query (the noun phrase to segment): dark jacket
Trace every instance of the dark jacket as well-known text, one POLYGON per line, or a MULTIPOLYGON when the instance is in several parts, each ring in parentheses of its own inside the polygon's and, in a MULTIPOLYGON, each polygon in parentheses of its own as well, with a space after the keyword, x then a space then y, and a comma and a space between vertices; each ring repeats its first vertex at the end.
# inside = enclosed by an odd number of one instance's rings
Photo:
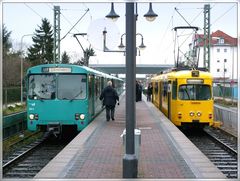
POLYGON ((119 102, 119 97, 116 91, 113 87, 109 86, 108 86, 104 88, 100 96, 100 100, 103 100, 103 105, 110 106, 115 106, 116 104, 117 99, 119 102))

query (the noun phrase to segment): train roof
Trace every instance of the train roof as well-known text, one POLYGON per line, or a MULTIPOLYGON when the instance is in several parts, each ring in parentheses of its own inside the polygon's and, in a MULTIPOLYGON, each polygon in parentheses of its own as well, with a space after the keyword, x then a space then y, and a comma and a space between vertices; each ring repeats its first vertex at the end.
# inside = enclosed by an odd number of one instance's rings
POLYGON ((192 72, 199 72, 199 76, 194 77, 197 78, 195 77, 202 78, 208 78, 212 79, 213 77, 211 73, 205 71, 197 70, 182 70, 178 71, 173 71, 166 73, 162 73, 164 74, 157 75, 153 77, 152 78, 151 80, 165 79, 170 78, 191 78, 195 76, 192 76, 192 72))
MULTIPOLYGON (((70 71, 76 73, 85 73, 97 75, 101 77, 112 79, 117 79, 122 81, 122 79, 116 77, 99 71, 85 66, 76 65, 72 64, 41 64, 43 65, 38 65, 30 68, 28 69, 27 74, 38 73, 44 73, 43 69, 50 70, 47 68, 71 68, 70 71)), ((63 71, 62 73, 71 73, 69 72, 63 71)), ((45 73, 51 73, 46 71, 45 73)), ((54 72, 56 73, 60 73, 60 72, 54 72)))

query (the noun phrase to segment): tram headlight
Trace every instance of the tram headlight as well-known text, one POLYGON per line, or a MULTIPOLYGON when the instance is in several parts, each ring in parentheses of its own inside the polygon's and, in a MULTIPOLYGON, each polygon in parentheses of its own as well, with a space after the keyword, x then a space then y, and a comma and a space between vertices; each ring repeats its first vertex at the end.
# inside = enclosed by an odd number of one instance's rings
POLYGON ((75 115, 75 120, 79 120, 79 114, 77 112, 75 115))
POLYGON ((80 114, 79 118, 82 120, 85 119, 85 115, 84 114, 80 114))
POLYGON ((201 112, 197 112, 197 116, 199 117, 203 114, 201 112))
POLYGON ((213 116, 212 113, 209 113, 209 119, 212 119, 213 116))
POLYGON ((34 120, 34 114, 29 114, 29 118, 30 120, 34 120))
POLYGON ((38 120, 39 117, 38 114, 35 114, 34 116, 35 120, 38 120))
POLYGON ((182 113, 180 112, 178 112, 178 118, 181 119, 182 117, 182 113))
POLYGON ((192 118, 194 116, 194 112, 191 111, 189 114, 192 118))
POLYGON ((80 120, 78 119, 83 120, 85 119, 85 114, 81 114, 77 113, 75 115, 75 120, 80 120))

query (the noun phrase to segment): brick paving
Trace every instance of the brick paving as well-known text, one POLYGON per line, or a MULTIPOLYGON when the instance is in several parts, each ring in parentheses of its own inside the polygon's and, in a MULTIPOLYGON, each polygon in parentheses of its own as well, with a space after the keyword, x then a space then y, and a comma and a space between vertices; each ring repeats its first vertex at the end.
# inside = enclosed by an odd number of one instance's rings
MULTIPOLYGON (((104 122, 103 125, 97 128, 76 156, 72 166, 69 169, 64 178, 99 179, 117 179, 122 178, 122 161, 124 148, 123 148, 121 135, 125 127, 125 95, 116 109, 115 121, 104 122)), ((195 178, 194 174, 190 170, 185 162, 178 153, 174 146, 170 142, 163 133, 159 124, 149 110, 145 101, 136 102, 136 125, 141 131, 141 141, 140 156, 138 164, 138 178, 195 178)), ((97 118, 98 119, 105 119, 105 111, 97 118)))
POLYGON ((161 127, 160 124, 152 114, 148 107, 146 106, 146 102, 142 101, 137 103, 137 126, 141 131, 141 147, 139 165, 138 163, 139 169, 139 178, 148 178, 150 179, 155 178, 195 178, 194 174, 192 173, 190 169, 167 137, 161 127))
MULTIPOLYGON (((145 101, 147 97, 143 96, 144 101, 136 102, 136 128, 141 129, 141 143, 138 164, 138 178, 143 179, 190 179, 194 178, 201 179, 207 178, 212 179, 226 178, 185 136, 161 113, 150 103, 145 101)), ((104 111, 70 143, 46 166, 34 177, 37 179, 45 178, 60 179, 122 179, 122 162, 124 151, 123 142, 120 136, 125 128, 125 96, 121 96, 120 106, 116 107, 115 121, 106 122, 105 111, 104 111)))

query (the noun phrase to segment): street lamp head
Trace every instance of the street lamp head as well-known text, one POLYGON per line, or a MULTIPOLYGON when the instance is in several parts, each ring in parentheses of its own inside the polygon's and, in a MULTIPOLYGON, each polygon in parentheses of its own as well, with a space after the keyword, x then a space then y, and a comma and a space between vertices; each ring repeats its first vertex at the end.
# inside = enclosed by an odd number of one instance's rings
POLYGON ((120 44, 118 47, 120 50, 124 50, 125 48, 125 47, 122 42, 122 40, 120 44))
POLYGON ((154 12, 152 9, 152 3, 149 3, 149 10, 148 11, 144 16, 149 22, 150 20, 150 22, 155 20, 158 15, 155 13, 154 12))
POLYGON ((138 48, 141 50, 143 50, 147 47, 143 44, 143 40, 141 44, 138 48))
POLYGON ((117 21, 117 20, 120 16, 117 14, 116 13, 114 9, 114 3, 111 3, 111 10, 109 14, 104 17, 111 19, 113 21, 117 21))

